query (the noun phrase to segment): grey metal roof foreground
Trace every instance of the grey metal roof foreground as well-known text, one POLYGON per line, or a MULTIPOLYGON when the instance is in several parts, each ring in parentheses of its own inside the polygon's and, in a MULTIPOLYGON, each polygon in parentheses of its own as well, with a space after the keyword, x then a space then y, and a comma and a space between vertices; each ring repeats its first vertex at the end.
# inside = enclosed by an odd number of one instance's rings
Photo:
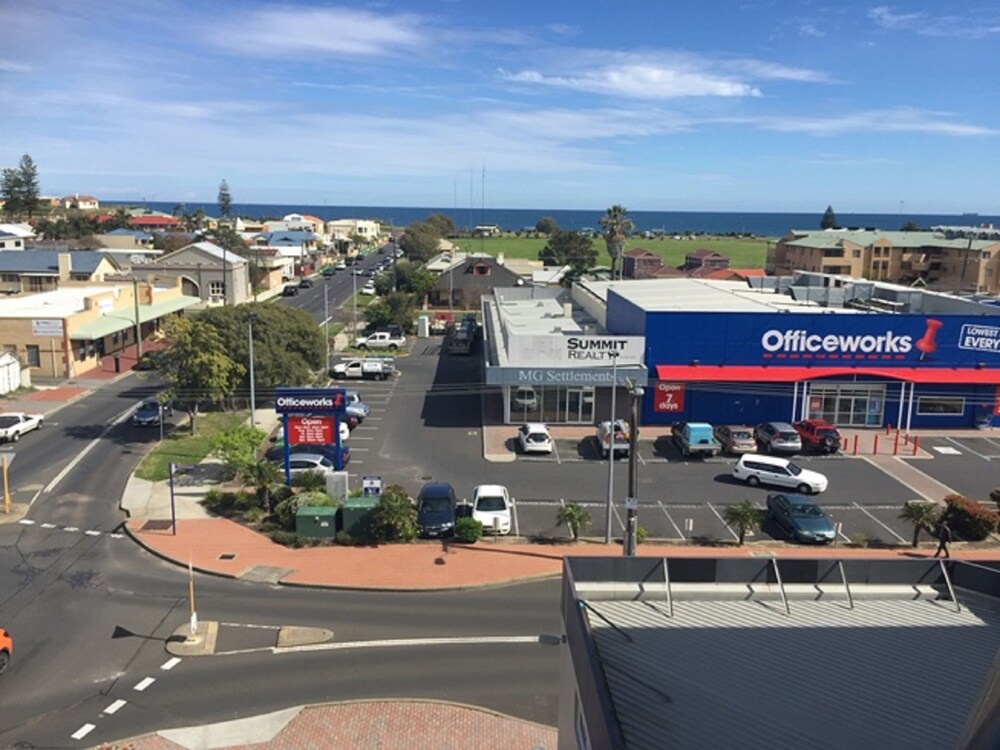
POLYGON ((41 250, 14 251, 0 252, 0 272, 9 273, 30 273, 54 275, 58 273, 58 258, 61 253, 69 253, 72 273, 93 273, 105 258, 105 254, 87 250, 69 251, 41 250))
POLYGON ((1000 645, 1000 616, 988 609, 955 611, 950 603, 921 599, 859 601, 853 611, 842 601, 795 601, 791 616, 786 616, 779 601, 681 601, 676 604, 673 618, 667 616, 665 602, 603 601, 587 603, 598 616, 589 619, 628 748, 740 747, 745 748, 952 748, 982 689, 984 677, 1000 645))

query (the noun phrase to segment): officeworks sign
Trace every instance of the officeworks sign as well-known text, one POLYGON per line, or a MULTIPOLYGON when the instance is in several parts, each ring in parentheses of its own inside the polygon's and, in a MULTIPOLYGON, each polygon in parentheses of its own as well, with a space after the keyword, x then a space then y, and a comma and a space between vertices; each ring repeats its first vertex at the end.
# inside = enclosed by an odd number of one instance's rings
POLYGON ((275 392, 275 409, 278 414, 342 414, 346 407, 345 388, 278 388, 275 392))
POLYGON ((553 333, 549 334, 511 334, 507 340, 508 360, 511 366, 584 368, 589 367, 610 367, 614 361, 620 367, 642 365, 645 341, 644 337, 629 336, 553 333))

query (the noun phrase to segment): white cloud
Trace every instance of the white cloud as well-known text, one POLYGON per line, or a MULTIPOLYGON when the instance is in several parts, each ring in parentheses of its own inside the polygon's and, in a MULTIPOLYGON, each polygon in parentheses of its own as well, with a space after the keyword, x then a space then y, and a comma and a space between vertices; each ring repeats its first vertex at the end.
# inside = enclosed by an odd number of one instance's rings
POLYGON ((318 8, 282 5, 278 7, 253 10, 236 18, 217 19, 205 33, 205 39, 213 44, 247 56, 282 59, 295 58, 361 58, 396 57, 405 53, 412 53, 431 47, 432 39, 422 19, 412 14, 386 15, 342 8, 318 8))
POLYGON ((9 73, 23 73, 31 71, 32 68, 28 65, 10 60, 4 59, 0 59, 0 72, 9 73))
POLYGON ((868 16, 878 26, 889 31, 908 31, 928 36, 968 38, 982 38, 1000 34, 1000 12, 994 9, 974 9, 965 14, 932 15, 924 12, 896 12, 889 6, 877 6, 869 11, 868 16))
POLYGON ((526 70, 518 72, 499 71, 502 78, 511 82, 535 84, 584 92, 641 99, 664 99, 695 96, 760 96, 759 89, 744 83, 705 73, 645 65, 624 65, 593 70, 576 76, 564 75, 547 75, 535 70, 526 70))
POLYGON ((806 117, 797 115, 750 118, 729 118, 729 122, 740 122, 768 130, 795 133, 805 133, 818 136, 830 136, 855 133, 922 133, 956 137, 993 136, 1000 135, 1000 130, 948 120, 942 113, 908 108, 863 111, 830 116, 822 115, 806 117))

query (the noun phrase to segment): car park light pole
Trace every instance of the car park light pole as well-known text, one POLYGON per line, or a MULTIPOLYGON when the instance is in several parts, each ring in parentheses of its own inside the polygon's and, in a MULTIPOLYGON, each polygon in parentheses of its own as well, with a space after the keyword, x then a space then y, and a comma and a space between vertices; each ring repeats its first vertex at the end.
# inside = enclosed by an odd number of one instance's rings
POLYGON ((329 327, 329 304, 328 297, 329 279, 325 279, 323 287, 324 291, 324 328, 325 350, 325 366, 324 370, 328 373, 330 366, 330 350, 329 327))
POLYGON ((629 456, 628 493, 626 500, 626 507, 627 519, 623 545, 623 556, 635 556, 637 543, 637 512, 638 508, 637 489, 637 441, 639 404, 644 392, 643 388, 630 383, 629 390, 631 396, 629 456))
POLYGON ((251 427, 255 427, 256 423, 255 418, 255 382, 253 325, 254 321, 257 317, 257 313, 252 312, 248 314, 248 334, 249 356, 250 405, 250 411, 251 427))
MULTIPOLYGON (((609 444, 610 448, 608 459, 608 478, 606 502, 606 527, 604 543, 611 544, 612 511, 614 484, 614 424, 616 413, 617 367, 618 352, 608 351, 608 355, 612 360, 611 408, 611 436, 609 444)), ((599 448, 602 443, 598 442, 599 448)))

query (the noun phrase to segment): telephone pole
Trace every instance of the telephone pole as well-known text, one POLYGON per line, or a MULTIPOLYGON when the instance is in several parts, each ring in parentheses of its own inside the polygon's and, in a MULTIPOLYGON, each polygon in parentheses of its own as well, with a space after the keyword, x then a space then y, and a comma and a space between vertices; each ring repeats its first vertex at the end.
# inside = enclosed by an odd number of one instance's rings
POLYGON ((626 498, 626 526, 623 543, 623 556, 635 556, 637 543, 637 512, 638 508, 637 487, 637 445, 639 405, 645 389, 630 382, 629 391, 631 398, 630 423, 630 433, 628 487, 628 494, 626 498))

